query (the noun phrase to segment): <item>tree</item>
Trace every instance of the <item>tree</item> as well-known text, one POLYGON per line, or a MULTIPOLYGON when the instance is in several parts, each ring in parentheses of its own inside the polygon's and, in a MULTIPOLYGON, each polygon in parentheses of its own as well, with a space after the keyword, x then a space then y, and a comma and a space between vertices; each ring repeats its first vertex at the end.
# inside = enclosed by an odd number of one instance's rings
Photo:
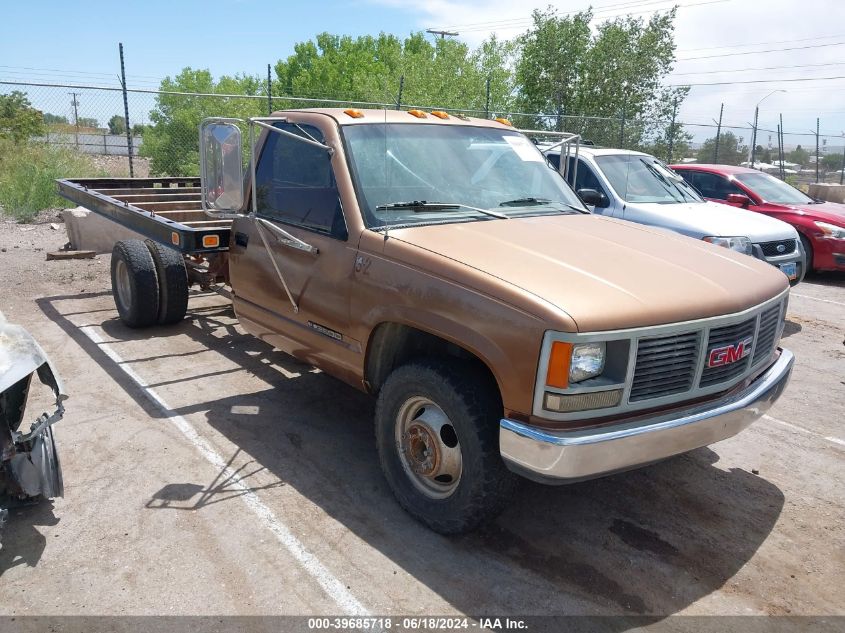
POLYGON ((48 125, 61 124, 68 124, 68 120, 66 116, 57 115, 49 113, 44 113, 43 116, 44 123, 48 125))
POLYGON ((109 133, 113 135, 122 135, 126 133, 125 117, 116 114, 109 119, 108 123, 109 133))
POLYGON ((142 124, 137 123, 133 125, 131 131, 133 136, 143 136, 145 132, 150 126, 142 124))
POLYGON ((802 166, 809 163, 810 156, 808 152, 801 147, 800 143, 796 148, 787 155, 787 160, 802 166))
MULTIPOLYGON (((627 123, 625 132, 626 146, 667 145, 672 106, 679 108, 687 91, 662 87, 661 83, 671 69, 674 58, 674 10, 652 16, 647 21, 631 17, 621 17, 603 22, 591 32, 592 10, 561 16, 550 10, 533 12, 533 26, 521 39, 515 68, 518 107, 524 111, 566 115, 588 115, 599 119, 567 119, 564 127, 605 144, 618 144, 622 113, 627 123)), ((535 118, 534 125, 548 127, 558 126, 559 116, 535 118)), ((678 141, 682 132, 675 123, 674 134, 678 141)))
POLYGON ((151 159, 150 170, 153 175, 199 175, 199 147, 198 127, 203 118, 214 116, 242 118, 266 115, 266 99, 237 98, 241 95, 260 95, 264 85, 259 78, 247 75, 223 76, 216 83, 209 71, 185 68, 174 78, 167 77, 159 84, 162 92, 181 92, 211 94, 216 96, 189 96, 161 93, 157 96, 155 109, 148 115, 153 124, 147 127, 144 134, 144 141, 139 150, 140 155, 151 159))
POLYGON ((731 165, 737 165, 746 160, 748 153, 748 147, 741 144, 744 138, 736 136, 732 131, 721 132, 719 139, 719 152, 717 161, 715 153, 715 136, 704 141, 701 148, 697 151, 697 160, 701 163, 717 163, 731 165))
POLYGON ((837 171, 843 168, 843 154, 839 153, 834 153, 832 154, 827 154, 821 157, 821 165, 825 171, 837 171))
MULTIPOLYGON (((274 95, 334 99, 353 104, 357 102, 395 103, 402 84, 402 104, 428 107, 485 110, 487 81, 489 77, 492 107, 503 113, 509 106, 513 83, 509 68, 515 45, 491 37, 473 51, 457 40, 441 38, 432 43, 421 33, 414 33, 404 40, 382 32, 378 37, 364 36, 355 38, 322 33, 312 41, 296 43, 294 54, 276 64, 274 95)), ((297 107, 299 103, 289 99, 283 107, 297 107)))
POLYGON ((13 91, 7 95, 0 95, 0 138, 9 138, 17 145, 32 137, 43 135, 45 131, 44 118, 42 112, 33 108, 26 94, 20 91, 13 91))
POLYGON ((79 117, 76 124, 80 127, 91 128, 98 128, 99 124, 98 120, 92 117, 79 117))

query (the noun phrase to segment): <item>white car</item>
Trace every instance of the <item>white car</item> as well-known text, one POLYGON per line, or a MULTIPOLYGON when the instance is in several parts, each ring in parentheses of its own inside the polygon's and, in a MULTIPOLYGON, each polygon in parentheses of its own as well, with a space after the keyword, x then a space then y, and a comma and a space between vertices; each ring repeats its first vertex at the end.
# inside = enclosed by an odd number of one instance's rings
MULTIPOLYGON (((570 152, 567 179, 585 203, 595 213, 667 229, 762 259, 781 269, 794 286, 803 278, 805 271, 805 258, 797 231, 789 224, 764 215, 707 201, 675 172, 653 156, 640 152, 616 149, 603 149, 580 146, 577 161, 570 152), (797 248, 784 255, 766 256, 764 252, 777 252, 779 243, 797 244, 797 248)), ((556 149, 545 152, 551 164, 560 170, 560 152, 556 149)))

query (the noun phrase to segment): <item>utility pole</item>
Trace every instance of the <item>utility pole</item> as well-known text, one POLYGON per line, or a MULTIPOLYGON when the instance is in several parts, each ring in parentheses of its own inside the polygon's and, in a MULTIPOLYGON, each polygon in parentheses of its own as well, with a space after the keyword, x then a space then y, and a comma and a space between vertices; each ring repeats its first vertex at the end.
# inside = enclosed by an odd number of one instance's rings
POLYGON ((755 164, 756 154, 756 146, 757 128, 758 122, 759 104, 755 109, 754 121, 752 131, 752 142, 751 153, 750 166, 753 170, 755 164))
POLYGON ((272 99, 271 90, 272 86, 271 79, 271 66, 269 63, 267 66, 267 85, 268 107, 268 116, 272 115, 272 99))
POLYGON ((845 134, 843 134, 843 153, 842 168, 840 172, 839 184, 842 185, 843 183, 843 178, 845 178, 845 134))
POLYGON ((441 30, 431 29, 427 29, 425 32, 436 36, 439 35, 441 39, 445 39, 446 36, 453 37, 457 37, 459 34, 459 32, 453 31, 441 30))
POLYGON ((71 92, 67 94, 72 95, 72 104, 74 112, 75 139, 76 149, 79 150, 79 130, 78 107, 78 101, 77 97, 81 94, 76 92, 71 92))
POLYGON ((720 112, 718 121, 717 126, 717 132, 715 142, 714 163, 719 163, 719 156, 720 136, 723 117, 724 104, 721 102, 720 108, 720 112))
POLYGON ((486 90, 485 113, 485 118, 489 118, 490 104, 491 81, 491 77, 489 75, 486 80, 486 90))
POLYGON ((619 144, 620 148, 624 148, 624 147, 626 116, 624 106, 621 111, 620 120, 620 129, 619 144))
POLYGON ((401 110, 401 105, 405 79, 404 75, 401 75, 400 78, 399 90, 396 105, 396 110, 401 110))
POLYGON ((669 132, 668 153, 668 157, 667 162, 670 163, 672 162, 673 151, 675 131, 675 124, 677 108, 677 97, 673 103, 673 107, 671 123, 669 132))
POLYGON ((134 177, 133 148, 133 140, 130 128, 127 88, 125 70, 123 45, 119 42, 119 47, 121 71, 121 80, 124 106, 125 124, 127 140, 127 146, 129 167, 130 177, 134 177))
POLYGON ((782 117, 782 113, 779 113, 779 158, 781 165, 781 176, 784 182, 786 177, 785 170, 786 169, 784 164, 785 160, 784 133, 783 121, 782 117))
POLYGON ((815 165, 815 182, 818 183, 819 181, 819 124, 820 120, 817 117, 817 123, 815 135, 816 141, 816 149, 815 154, 816 158, 815 165))

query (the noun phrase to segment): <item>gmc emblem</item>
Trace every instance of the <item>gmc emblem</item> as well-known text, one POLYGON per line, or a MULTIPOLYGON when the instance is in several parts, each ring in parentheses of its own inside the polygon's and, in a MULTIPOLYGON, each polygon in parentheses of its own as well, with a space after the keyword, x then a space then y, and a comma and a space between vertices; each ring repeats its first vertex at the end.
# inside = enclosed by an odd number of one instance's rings
POLYGON ((716 348, 710 351, 707 362, 707 367, 717 367, 731 364, 740 360, 750 354, 752 348, 753 338, 749 337, 735 344, 716 348))

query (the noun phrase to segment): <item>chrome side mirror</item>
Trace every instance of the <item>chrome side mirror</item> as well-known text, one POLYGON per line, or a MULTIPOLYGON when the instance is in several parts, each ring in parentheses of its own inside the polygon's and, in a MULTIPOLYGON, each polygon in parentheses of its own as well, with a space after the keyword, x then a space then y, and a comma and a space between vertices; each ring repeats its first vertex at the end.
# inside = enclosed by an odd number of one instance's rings
POLYGON ((204 120, 200 126, 200 160, 202 195, 202 207, 210 215, 216 215, 236 213, 242 211, 245 195, 244 191, 242 142, 240 129, 236 124, 234 119, 224 119, 215 118, 204 120))

